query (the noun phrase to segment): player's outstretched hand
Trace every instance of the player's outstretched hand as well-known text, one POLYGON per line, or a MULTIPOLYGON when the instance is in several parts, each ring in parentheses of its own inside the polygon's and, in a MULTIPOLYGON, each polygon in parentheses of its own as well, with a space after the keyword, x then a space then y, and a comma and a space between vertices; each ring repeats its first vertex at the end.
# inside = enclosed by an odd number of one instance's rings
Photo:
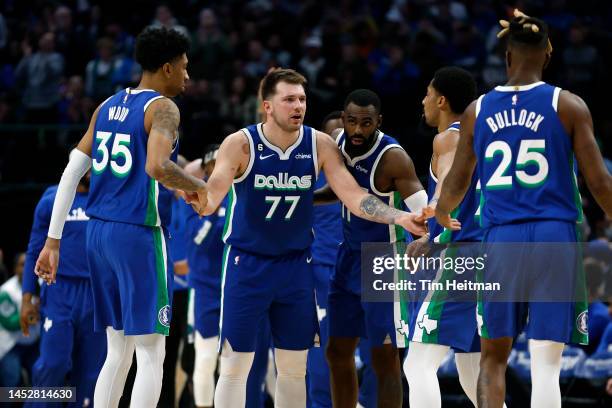
POLYGON ((437 222, 445 228, 456 231, 461 229, 461 223, 456 219, 450 217, 450 214, 444 212, 436 208, 435 215, 437 222))
POLYGON ((425 219, 422 214, 406 213, 396 218, 395 224, 400 225, 405 229, 414 234, 421 236, 427 233, 427 229, 425 223, 425 219))
POLYGON ((40 319, 38 304, 33 304, 31 294, 25 294, 22 299, 21 309, 20 314, 20 326, 23 334, 27 337, 29 336, 29 326, 38 323, 40 319))
POLYGON ((44 280, 48 284, 55 283, 56 276, 59 259, 59 248, 60 242, 59 240, 48 237, 44 246, 36 262, 35 269, 36 275, 44 280))

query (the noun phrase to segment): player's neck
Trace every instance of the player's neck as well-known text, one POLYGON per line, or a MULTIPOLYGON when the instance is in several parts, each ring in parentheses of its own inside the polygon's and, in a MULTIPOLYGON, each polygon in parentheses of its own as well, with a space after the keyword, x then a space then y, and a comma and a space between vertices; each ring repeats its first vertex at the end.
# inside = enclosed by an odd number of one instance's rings
POLYGON ((161 94, 161 95, 168 96, 168 92, 167 92, 165 87, 153 76, 155 75, 144 72, 141 78, 141 80, 136 89, 150 89, 155 91, 161 94))
POLYGON ((446 130, 452 123, 457 122, 459 121, 460 117, 461 116, 454 113, 449 112, 441 111, 438 125, 437 130, 438 128, 438 133, 440 133, 446 130))
POLYGON ((277 125, 273 120, 269 120, 262 124, 262 130, 265 137, 268 141, 277 147, 284 151, 296 142, 297 138, 298 140, 300 130, 293 131, 289 132, 284 130, 277 125))
POLYGON ((534 70, 532 66, 518 65, 515 69, 509 70, 508 75, 508 80, 505 86, 517 86, 533 84, 542 80, 542 73, 534 70))

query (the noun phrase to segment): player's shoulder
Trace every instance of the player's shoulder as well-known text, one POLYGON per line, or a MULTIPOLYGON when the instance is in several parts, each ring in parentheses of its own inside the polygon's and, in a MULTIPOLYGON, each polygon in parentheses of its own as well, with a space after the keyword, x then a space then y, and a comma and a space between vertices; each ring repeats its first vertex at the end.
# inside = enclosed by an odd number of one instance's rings
POLYGON ((222 147, 229 148, 243 148, 244 146, 248 147, 250 142, 250 135, 242 129, 232 133, 225 137, 221 145, 222 147))
POLYGON ((561 89, 559 95, 559 110, 563 107, 571 109, 575 109, 579 110, 588 109, 585 101, 579 96, 567 90, 561 89))
POLYGON ((460 135, 458 131, 454 129, 446 129, 436 135, 433 140, 433 148, 434 152, 438 151, 449 145, 456 145, 459 139, 459 135, 460 135))

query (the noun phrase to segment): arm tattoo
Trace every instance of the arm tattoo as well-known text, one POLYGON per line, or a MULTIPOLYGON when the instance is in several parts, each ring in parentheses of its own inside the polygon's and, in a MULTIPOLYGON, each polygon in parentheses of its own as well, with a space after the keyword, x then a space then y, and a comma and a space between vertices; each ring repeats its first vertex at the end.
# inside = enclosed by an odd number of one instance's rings
POLYGON ((360 204, 360 208, 364 216, 368 219, 372 221, 389 224, 394 224, 397 217, 403 214, 402 212, 385 204, 377 198, 371 194, 363 198, 360 204))
MULTIPOLYGON (((153 115, 152 127, 151 130, 155 130, 169 139, 172 143, 176 143, 177 131, 180 121, 180 113, 176 105, 169 99, 163 98, 153 115)), ((202 186, 202 182, 196 178, 186 173, 175 163, 167 158, 161 165, 162 173, 157 181, 170 188, 179 189, 190 192, 195 191, 202 186)))
POLYGON ((170 160, 167 160, 162 163, 161 167, 164 172, 158 180, 160 182, 167 187, 178 189, 189 192, 197 191, 202 186, 203 182, 200 180, 184 172, 177 164, 170 160))
POLYGON ((161 105, 156 110, 153 115, 152 126, 152 130, 154 129, 164 135, 174 143, 177 136, 177 132, 180 121, 180 113, 176 105, 171 100, 164 98, 160 101, 161 105))

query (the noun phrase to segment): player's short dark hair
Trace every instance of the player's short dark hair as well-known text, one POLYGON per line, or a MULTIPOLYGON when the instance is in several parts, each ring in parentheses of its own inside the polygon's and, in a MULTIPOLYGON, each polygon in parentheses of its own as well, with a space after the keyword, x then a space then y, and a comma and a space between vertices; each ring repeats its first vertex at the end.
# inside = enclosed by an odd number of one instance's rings
POLYGON ((361 107, 366 107, 372 105, 378 115, 381 111, 381 102, 379 96, 374 92, 370 90, 366 89, 358 89, 351 92, 346 98, 344 104, 344 109, 346 109, 350 103, 354 104, 361 107))
POLYGON ((325 116, 325 118, 323 119, 321 128, 324 128, 327 122, 332 120, 341 119, 342 115, 342 112, 340 111, 334 111, 325 116))
POLYGON ((307 82, 306 78, 298 72, 292 69, 276 69, 266 74, 261 83, 261 96, 263 100, 267 100, 276 93, 276 85, 280 82, 284 82, 295 85, 300 85, 304 86, 307 82))
POLYGON ((146 27, 138 36, 136 40, 135 51, 135 56, 136 60, 141 66, 144 71, 155 72, 166 63, 170 63, 179 58, 189 50, 189 40, 185 35, 174 29, 168 29, 164 27, 146 27))
POLYGON ((472 75, 467 71, 458 67, 445 67, 438 70, 434 75, 431 85, 437 92, 446 98, 453 113, 458 114, 462 114, 467 107, 477 96, 477 88, 476 83, 472 75))
POLYGON ((548 42, 548 34, 549 30, 547 24, 543 21, 532 17, 513 18, 510 22, 508 40, 508 45, 527 47, 537 49, 546 49, 548 42), (537 27, 537 31, 534 31, 533 26, 537 27))

